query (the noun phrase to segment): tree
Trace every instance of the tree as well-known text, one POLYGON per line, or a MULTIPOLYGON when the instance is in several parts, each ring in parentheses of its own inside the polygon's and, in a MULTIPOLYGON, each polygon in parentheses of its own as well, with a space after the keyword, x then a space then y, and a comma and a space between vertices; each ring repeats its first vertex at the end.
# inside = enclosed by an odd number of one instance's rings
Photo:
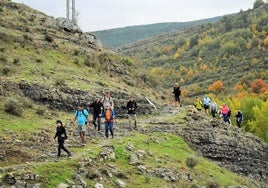
POLYGON ((219 92, 223 90, 223 85, 222 81, 219 80, 215 82, 210 86, 208 87, 208 91, 211 92, 219 92))
POLYGON ((255 120, 254 120, 249 123, 252 129, 252 132, 256 135, 263 139, 264 139, 264 141, 268 142, 268 128, 267 124, 268 120, 268 101, 264 102, 263 102, 260 107, 257 106, 253 107, 253 109, 255 120))
POLYGON ((262 79, 256 79, 258 80, 254 80, 251 84, 251 88, 254 93, 264 93, 266 90, 267 86, 264 80, 262 79))
POLYGON ((262 0, 257 0, 254 2, 253 9, 254 9, 258 8, 264 4, 264 1, 262 0))

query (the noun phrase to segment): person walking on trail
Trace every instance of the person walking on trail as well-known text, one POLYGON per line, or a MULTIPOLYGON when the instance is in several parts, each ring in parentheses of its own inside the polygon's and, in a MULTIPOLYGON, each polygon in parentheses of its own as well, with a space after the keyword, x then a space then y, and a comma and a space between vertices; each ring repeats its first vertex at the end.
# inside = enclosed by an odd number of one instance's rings
POLYGON ((105 137, 108 138, 109 136, 109 130, 113 139, 114 138, 113 123, 114 123, 115 113, 113 109, 112 109, 110 105, 107 105, 104 111, 105 123, 105 137))
POLYGON ((216 117, 217 109, 217 105, 215 101, 211 103, 211 113, 213 118, 216 117))
POLYGON ((136 115, 137 103, 134 98, 135 97, 131 96, 130 99, 127 104, 127 108, 128 112, 127 110, 129 124, 129 128, 131 128, 131 122, 133 118, 134 120, 134 127, 136 130, 137 126, 137 117, 136 115))
POLYGON ((181 103, 180 99, 181 91, 180 87, 178 83, 175 83, 174 86, 173 91, 175 102, 175 107, 180 106, 181 107, 182 106, 181 103))
POLYGON ((229 118, 229 117, 230 111, 229 113, 230 110, 228 106, 226 105, 228 104, 223 104, 220 110, 222 115, 223 120, 224 122, 228 122, 229 118))
POLYGON ((193 104, 198 111, 201 111, 202 109, 202 101, 197 98, 199 97, 196 97, 194 103, 193 104))
POLYGON ((106 92, 106 94, 103 98, 102 101, 101 101, 104 107, 105 110, 107 106, 110 106, 111 109, 114 109, 114 104, 113 99, 110 94, 110 92, 106 92))
POLYGON ((240 128, 241 128, 241 124, 243 120, 243 114, 240 109, 239 109, 235 115, 236 119, 237 126, 240 128))
POLYGON ((55 160, 56 162, 60 160, 61 152, 61 150, 63 150, 67 153, 68 157, 71 157, 71 155, 70 151, 65 148, 64 145, 65 140, 67 140, 67 136, 65 128, 63 125, 62 121, 61 120, 57 120, 56 123, 57 127, 56 129, 56 133, 54 137, 54 141, 57 137, 58 141, 58 150, 56 160, 55 160))
POLYGON ((95 127, 95 131, 97 129, 99 132, 101 129, 101 115, 102 111, 104 108, 102 103, 98 97, 93 103, 88 106, 92 108, 93 108, 93 119, 92 121, 95 127))
POLYGON ((206 115, 208 115, 209 108, 210 106, 210 102, 211 102, 209 97, 207 96, 205 96, 203 102, 203 106, 205 110, 206 115))
POLYGON ((89 114, 87 110, 82 107, 82 105, 78 105, 77 108, 77 109, 74 114, 75 118, 74 116, 74 122, 77 121, 77 126, 78 130, 81 140, 83 146, 87 145, 86 144, 86 129, 89 124, 89 117, 88 119, 89 114))

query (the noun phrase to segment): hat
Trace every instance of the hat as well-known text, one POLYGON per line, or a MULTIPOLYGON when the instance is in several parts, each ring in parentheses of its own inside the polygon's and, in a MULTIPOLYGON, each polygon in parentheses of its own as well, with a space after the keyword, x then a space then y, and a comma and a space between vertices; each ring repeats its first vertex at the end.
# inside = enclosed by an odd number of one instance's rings
POLYGON ((56 124, 60 123, 62 125, 63 124, 61 120, 58 120, 57 119, 56 124))

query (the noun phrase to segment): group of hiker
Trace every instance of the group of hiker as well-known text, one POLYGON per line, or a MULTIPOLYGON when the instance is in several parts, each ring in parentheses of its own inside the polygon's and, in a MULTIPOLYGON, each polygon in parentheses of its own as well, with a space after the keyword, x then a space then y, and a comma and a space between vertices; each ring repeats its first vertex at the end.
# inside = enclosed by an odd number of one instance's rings
MULTIPOLYGON (((211 102, 210 98, 207 96, 205 96, 203 100, 204 101, 199 100, 197 96, 195 99, 195 100, 193 104, 198 111, 200 111, 204 108, 206 115, 209 115, 209 108, 213 118, 216 117, 217 114, 219 114, 219 118, 228 123, 231 124, 231 119, 230 121, 231 114, 231 110, 225 102, 219 109, 217 109, 217 105, 215 101, 213 101, 211 102)), ((243 114, 239 108, 235 115, 237 126, 240 127, 243 120, 243 114)))
MULTIPOLYGON (((92 122, 96 131, 100 133, 101 131, 101 118, 105 118, 104 124, 105 130, 104 130, 106 138, 109 138, 109 132, 110 130, 111 137, 114 138, 114 128, 113 130, 115 115, 114 104, 113 99, 110 95, 110 92, 106 92, 105 96, 104 96, 101 101, 99 97, 87 107, 94 109, 93 110, 92 116, 92 122)), ((88 110, 84 108, 82 104, 78 104, 76 111, 74 113, 74 118, 71 122, 76 122, 79 135, 81 140, 82 146, 86 146, 86 136, 87 128, 90 124, 90 119, 88 110)), ((68 157, 71 157, 71 153, 64 147, 64 141, 67 140, 67 136, 65 128, 61 120, 56 121, 57 126, 56 133, 54 139, 58 138, 58 151, 56 161, 59 161, 61 153, 61 150, 63 150, 67 153, 68 157)), ((133 96, 132 95, 126 105, 128 117, 129 128, 131 128, 131 122, 134 121, 134 128, 137 129, 137 120, 136 111, 138 106, 133 96)))
MULTIPOLYGON (((193 104, 198 111, 200 111, 203 109, 205 110, 205 114, 208 115, 209 115, 209 109, 213 118, 215 118, 219 113, 219 118, 228 123, 231 124, 231 119, 230 121, 231 113, 231 109, 226 105, 228 104, 224 104, 218 109, 217 110, 217 105, 215 101, 211 101, 209 97, 207 96, 205 96, 203 100, 204 101, 199 100, 197 96, 193 104)), ((175 83, 173 89, 174 99, 175 103, 175 107, 179 106, 182 107, 180 99, 181 92, 180 85, 177 83, 175 83)), ((243 114, 240 109, 239 109, 235 115, 237 126, 240 127, 243 120, 243 114)))

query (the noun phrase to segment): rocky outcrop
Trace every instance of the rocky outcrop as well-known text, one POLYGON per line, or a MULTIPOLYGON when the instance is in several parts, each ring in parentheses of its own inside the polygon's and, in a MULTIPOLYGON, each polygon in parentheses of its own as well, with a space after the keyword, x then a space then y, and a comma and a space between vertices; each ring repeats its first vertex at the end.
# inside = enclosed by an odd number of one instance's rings
POLYGON ((268 182, 268 145, 259 138, 250 133, 244 131, 244 130, 228 124, 219 119, 212 120, 203 113, 195 112, 191 106, 187 109, 181 109, 187 111, 187 115, 183 124, 170 124, 167 122, 163 122, 156 120, 148 120, 154 125, 148 130, 143 131, 164 132, 169 132, 174 133, 185 138, 185 140, 195 151, 199 151, 203 156, 212 160, 232 171, 236 173, 267 182, 268 182))
MULTIPOLYGON (((47 105, 50 109, 61 110, 71 112, 75 110, 78 104, 82 104, 82 105, 90 110, 87 106, 97 98, 101 99, 104 95, 105 91, 101 91, 94 93, 90 91, 71 88, 65 85, 53 86, 54 85, 48 86, 42 85, 29 83, 25 81, 22 81, 18 84, 12 82, 6 81, 0 81, 1 85, 0 86, 0 95, 4 96, 8 96, 10 92, 14 92, 28 98, 37 103, 43 105, 47 105)), ((129 99, 129 94, 121 91, 110 91, 115 103, 115 110, 118 117, 126 115, 126 104, 129 99)), ((154 113, 155 109, 148 102, 145 98, 137 97, 136 99, 138 103, 138 108, 137 113, 146 114, 154 113)))

